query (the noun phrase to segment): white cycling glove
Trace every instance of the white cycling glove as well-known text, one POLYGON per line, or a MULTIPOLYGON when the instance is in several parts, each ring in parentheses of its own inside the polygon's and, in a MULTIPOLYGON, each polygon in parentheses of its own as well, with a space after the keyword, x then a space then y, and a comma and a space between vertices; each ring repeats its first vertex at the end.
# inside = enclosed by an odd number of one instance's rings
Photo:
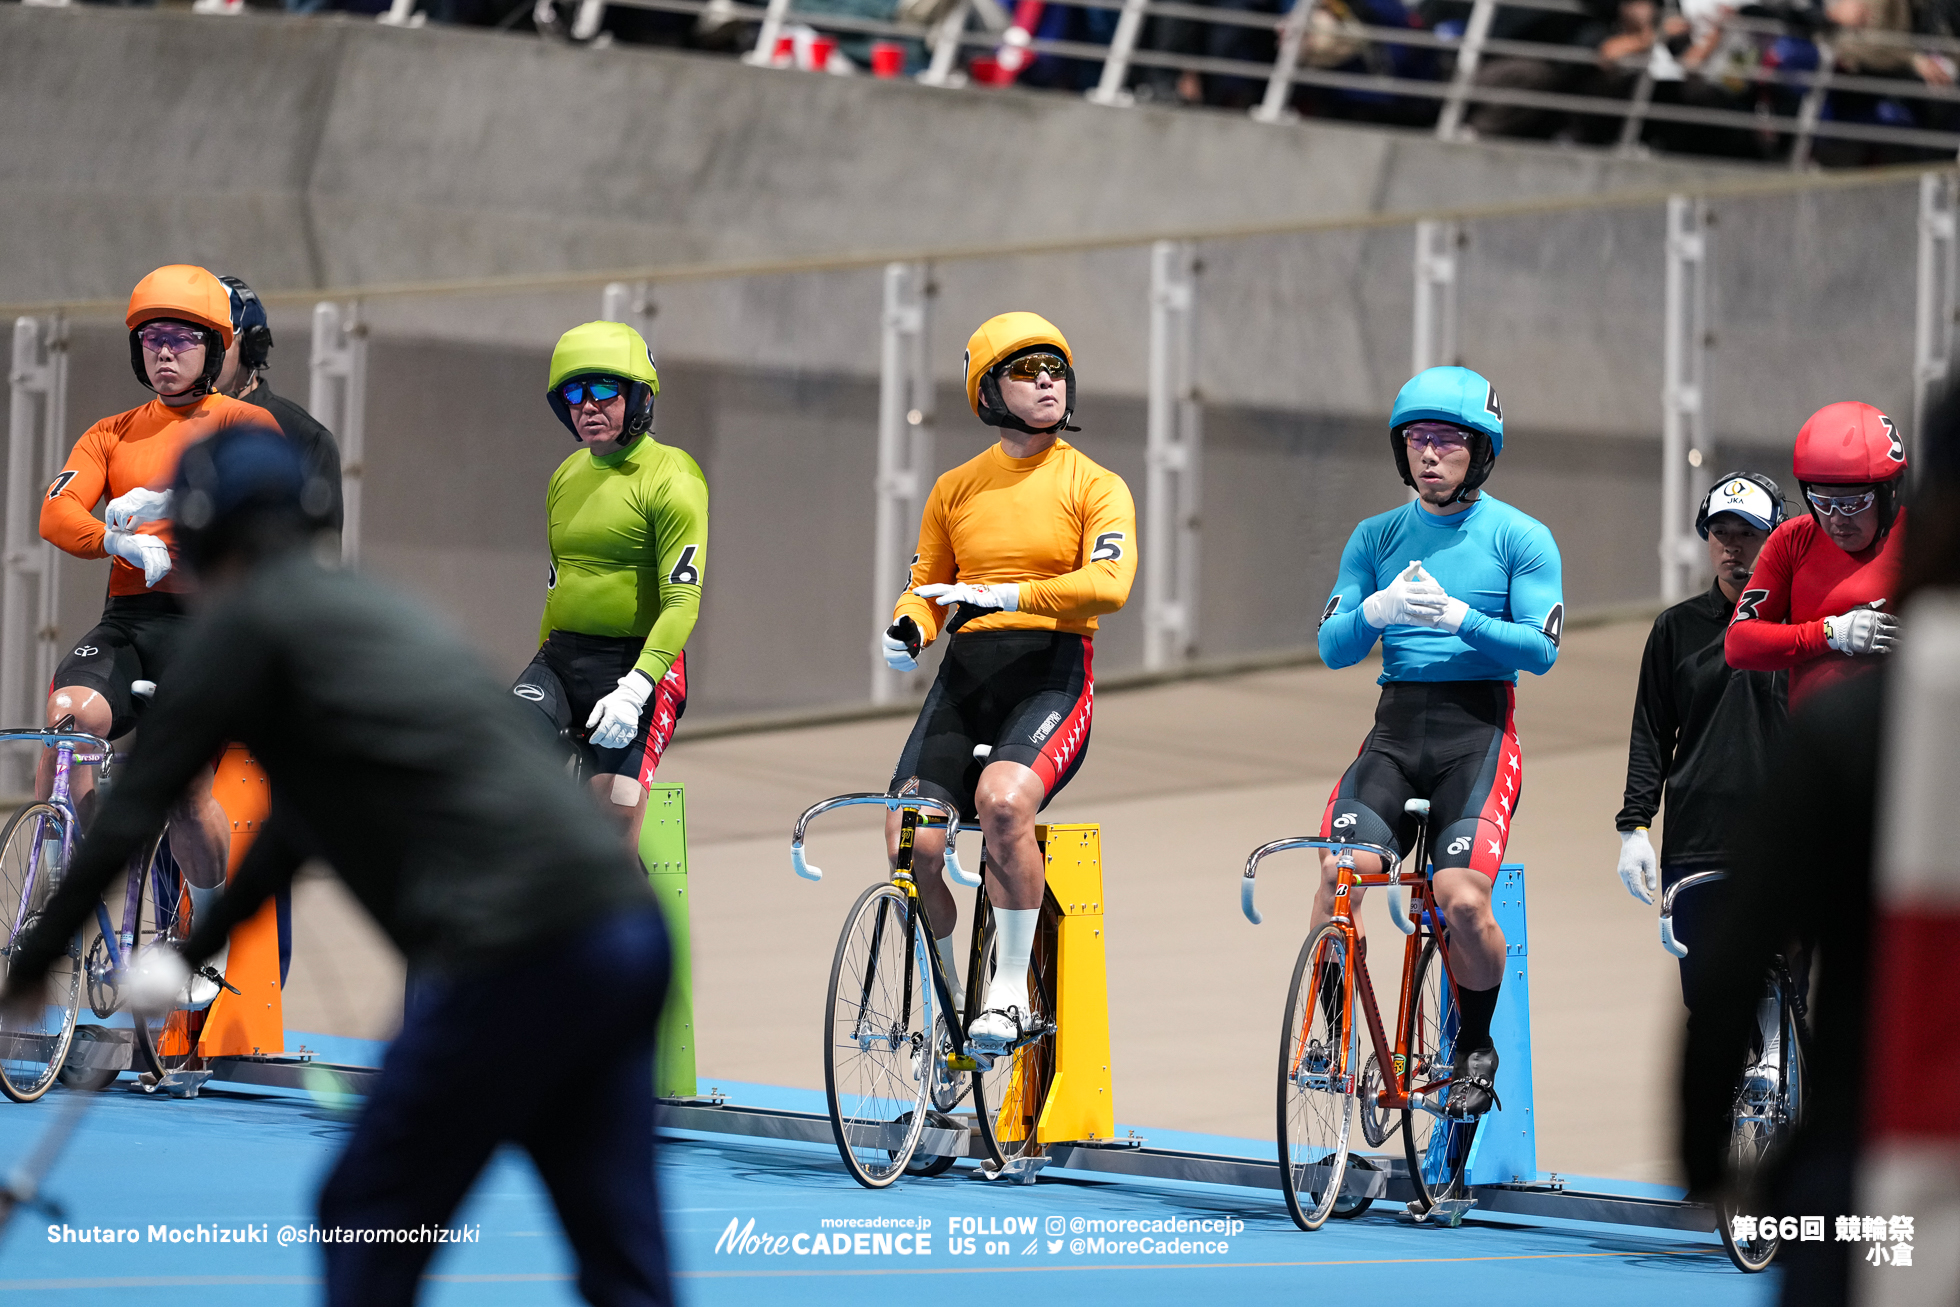
POLYGON ((909 672, 917 669, 917 656, 922 647, 922 632, 913 618, 906 616, 899 619, 882 634, 881 651, 886 664, 891 670, 909 672))
POLYGON ((1898 619, 1894 615, 1879 611, 1886 600, 1875 600, 1870 606, 1823 619, 1827 641, 1833 651, 1851 655, 1888 654, 1893 651, 1898 637, 1898 619))
POLYGON ((590 729, 589 742, 595 748, 615 749, 626 746, 634 736, 641 712, 654 689, 654 681, 636 668, 619 679, 616 689, 597 702, 586 724, 590 729))
POLYGON ((1622 847, 1618 863, 1618 872, 1630 893, 1644 904, 1653 905, 1658 888, 1658 866, 1655 852, 1649 838, 1647 828, 1641 827, 1630 831, 1619 832, 1622 847))
POLYGON ((1434 586, 1436 593, 1443 596, 1444 605, 1433 621, 1427 624, 1451 634, 1458 633, 1470 610, 1466 602, 1447 595, 1439 583, 1417 563, 1418 578, 1434 586))
POLYGON ((134 960, 121 986, 121 991, 129 1010, 141 1015, 157 1016, 183 1004, 186 989, 192 974, 184 958, 176 949, 165 944, 144 949, 134 960))
POLYGON ((951 584, 933 584, 917 587, 913 590, 914 594, 948 607, 966 603, 985 609, 998 609, 1009 612, 1018 611, 1018 584, 978 585, 955 583, 951 584))
POLYGON ((1433 626, 1440 617, 1448 599, 1440 587, 1422 571, 1420 561, 1414 561, 1386 587, 1362 599, 1361 611, 1365 620, 1378 630, 1393 625, 1433 626))
POLYGON ((105 513, 105 523, 111 530, 130 531, 138 525, 167 518, 171 511, 173 496, 171 491, 157 491, 140 488, 130 491, 110 502, 105 513))
POLYGON ((146 587, 153 587, 173 569, 168 544, 158 536, 109 529, 105 534, 103 545, 106 553, 122 559, 143 571, 146 587))

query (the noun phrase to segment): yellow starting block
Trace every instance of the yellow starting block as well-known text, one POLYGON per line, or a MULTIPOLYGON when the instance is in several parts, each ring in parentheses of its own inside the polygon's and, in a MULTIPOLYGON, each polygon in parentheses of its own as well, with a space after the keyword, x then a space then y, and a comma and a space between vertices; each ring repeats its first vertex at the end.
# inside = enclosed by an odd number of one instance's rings
MULTIPOLYGON (((1029 1077, 1027 1088, 1042 1095, 1035 1128, 1037 1144, 1111 1139, 1114 1134, 1113 1086, 1110 1071, 1110 1038, 1099 823, 1037 825, 1036 836, 1046 863, 1047 898, 1036 947, 1054 949, 1056 1037, 1050 1075, 1029 1077)), ((996 1129, 1009 1131, 1011 1107, 1018 1095, 1009 1094, 996 1129)), ((1031 1055, 1048 1060, 1038 1046, 1016 1052, 1017 1061, 1031 1055)))

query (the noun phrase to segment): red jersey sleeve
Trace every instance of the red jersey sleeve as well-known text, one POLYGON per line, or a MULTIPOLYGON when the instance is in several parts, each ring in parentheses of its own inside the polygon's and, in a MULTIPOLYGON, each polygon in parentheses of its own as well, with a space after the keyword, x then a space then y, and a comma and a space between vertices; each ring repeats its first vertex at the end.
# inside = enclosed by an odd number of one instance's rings
POLYGON ((42 537, 73 556, 89 559, 104 558, 103 539, 106 527, 92 512, 108 486, 108 454, 113 438, 100 422, 82 434, 61 471, 46 489, 38 523, 42 537))
POLYGON ((1740 594, 1725 636, 1725 660, 1736 670, 1779 671, 1809 662, 1829 652, 1822 620, 1790 624, 1792 582, 1798 559, 1796 521, 1779 528, 1764 545, 1747 588, 1740 594))

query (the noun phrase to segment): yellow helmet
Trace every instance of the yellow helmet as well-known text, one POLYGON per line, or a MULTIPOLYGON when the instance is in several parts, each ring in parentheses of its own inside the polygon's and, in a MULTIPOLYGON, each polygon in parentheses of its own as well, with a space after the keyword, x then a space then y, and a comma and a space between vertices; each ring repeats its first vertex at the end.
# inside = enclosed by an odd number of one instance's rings
POLYGON ((1046 319, 1032 312, 1016 311, 995 316, 981 325, 969 339, 965 356, 966 387, 970 405, 977 416, 987 425, 1008 427, 1035 434, 1068 429, 1077 395, 1072 353, 1064 335, 1046 319), (1014 357, 1040 347, 1059 350, 1067 364, 1064 377, 1067 402, 1061 422, 1050 428, 1034 429, 1008 411, 1000 395, 997 368, 1014 357))

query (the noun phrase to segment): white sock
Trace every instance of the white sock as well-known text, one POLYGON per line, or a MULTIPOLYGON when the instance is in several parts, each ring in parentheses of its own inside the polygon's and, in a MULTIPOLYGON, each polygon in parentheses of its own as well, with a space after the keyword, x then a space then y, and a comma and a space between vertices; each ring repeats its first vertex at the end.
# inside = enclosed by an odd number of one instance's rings
POLYGON ((995 950, 996 969, 990 981, 984 1005, 986 1009, 1004 1010, 1016 1006, 1026 1018, 1031 1013, 1027 990, 1027 978, 1034 936, 1041 909, 1013 910, 995 908, 993 912, 997 933, 995 950))
POLYGON ((936 947, 941 965, 953 1002, 956 1007, 965 1001, 959 974, 958 959, 952 936, 936 939, 936 947))

